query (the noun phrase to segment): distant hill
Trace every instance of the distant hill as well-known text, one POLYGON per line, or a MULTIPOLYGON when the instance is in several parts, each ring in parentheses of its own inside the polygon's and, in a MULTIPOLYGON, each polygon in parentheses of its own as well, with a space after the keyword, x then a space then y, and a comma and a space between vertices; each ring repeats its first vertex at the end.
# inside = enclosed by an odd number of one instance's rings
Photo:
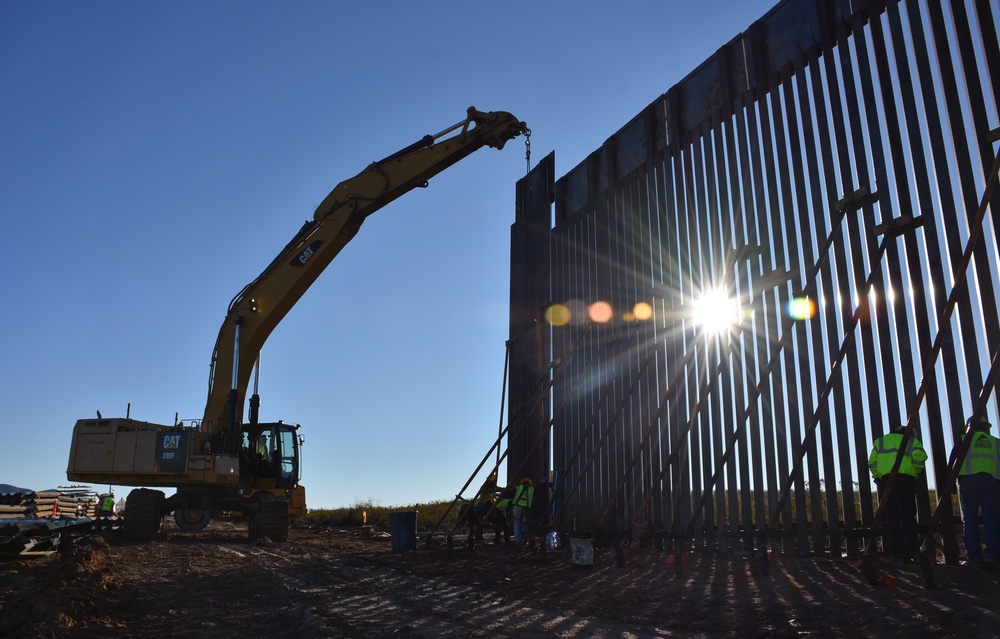
POLYGON ((0 494, 24 493, 33 492, 30 489, 22 488, 8 484, 0 484, 0 494))

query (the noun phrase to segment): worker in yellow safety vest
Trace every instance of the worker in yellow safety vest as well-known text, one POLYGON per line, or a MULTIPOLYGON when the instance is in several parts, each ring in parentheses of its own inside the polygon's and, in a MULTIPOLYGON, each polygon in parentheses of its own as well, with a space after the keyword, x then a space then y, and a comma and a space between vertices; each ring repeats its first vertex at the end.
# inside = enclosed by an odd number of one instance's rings
POLYGON ((513 506, 513 512, 514 542, 520 542, 524 537, 526 540, 528 533, 527 514, 533 504, 534 494, 534 488, 530 478, 523 478, 517 489, 512 500, 513 506))
POLYGON ((501 516, 498 518, 499 530, 499 534, 495 539, 497 544, 501 535, 504 542, 509 542, 513 523, 513 497, 519 486, 520 485, 512 485, 500 489, 498 486, 499 494, 496 509, 501 516))
POLYGON ((967 559, 966 566, 995 570, 1000 564, 1000 440, 989 433, 992 424, 985 418, 967 420, 966 436, 971 438, 967 453, 959 470, 958 481, 967 559), (982 512, 983 540, 985 544, 985 555, 982 548, 979 526, 980 511, 982 512))
MULTIPOLYGON (((902 566, 908 558, 916 560, 919 548, 916 515, 916 480, 923 471, 927 455, 920 441, 912 435, 907 442, 891 492, 885 505, 886 536, 883 541, 883 556, 881 561, 887 565, 902 566)), ((875 439, 869 458, 869 468, 877 487, 880 500, 884 497, 888 479, 901 447, 905 425, 901 425, 884 435, 875 439)))
POLYGON ((102 495, 99 506, 99 510, 97 517, 96 529, 99 533, 103 524, 110 528, 110 518, 114 516, 115 504, 115 497, 113 492, 102 495))

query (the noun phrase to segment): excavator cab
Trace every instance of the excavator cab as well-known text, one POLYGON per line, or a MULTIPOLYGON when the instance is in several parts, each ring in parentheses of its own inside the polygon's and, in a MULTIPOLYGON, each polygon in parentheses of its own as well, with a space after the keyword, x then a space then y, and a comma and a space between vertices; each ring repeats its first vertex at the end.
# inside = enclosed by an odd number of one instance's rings
POLYGON ((280 421, 275 423, 249 424, 244 426, 240 454, 240 476, 244 481, 250 479, 254 488, 274 488, 290 490, 296 488, 300 477, 298 425, 291 425, 280 421))

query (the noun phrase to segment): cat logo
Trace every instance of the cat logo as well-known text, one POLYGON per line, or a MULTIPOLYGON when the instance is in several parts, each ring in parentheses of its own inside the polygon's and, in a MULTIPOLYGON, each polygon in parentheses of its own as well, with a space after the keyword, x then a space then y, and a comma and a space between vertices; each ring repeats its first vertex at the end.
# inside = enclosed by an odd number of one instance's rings
POLYGON ((311 257, 316 253, 323 243, 323 240, 316 240, 307 247, 288 263, 293 268, 303 268, 311 257))
POLYGON ((187 440, 187 433, 182 431, 164 431, 157 434, 154 464, 156 472, 175 473, 181 473, 185 471, 187 458, 186 454, 187 440))

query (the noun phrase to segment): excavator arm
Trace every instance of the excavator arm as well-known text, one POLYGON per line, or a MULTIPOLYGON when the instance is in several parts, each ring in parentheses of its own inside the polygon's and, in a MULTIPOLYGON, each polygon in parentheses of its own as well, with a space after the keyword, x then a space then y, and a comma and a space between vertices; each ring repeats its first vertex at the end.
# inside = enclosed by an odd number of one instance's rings
POLYGON ((342 249, 356 234, 368 216, 414 188, 426 186, 429 179, 484 146, 500 149, 511 139, 528 131, 525 124, 507 112, 480 112, 470 106, 466 119, 434 136, 428 136, 378 162, 372 163, 357 175, 337 185, 316 209, 313 219, 307 222, 261 274, 241 290, 231 301, 213 351, 208 397, 202 423, 203 433, 218 435, 225 432, 225 450, 232 455, 238 446, 243 403, 256 358, 270 333, 342 249))

